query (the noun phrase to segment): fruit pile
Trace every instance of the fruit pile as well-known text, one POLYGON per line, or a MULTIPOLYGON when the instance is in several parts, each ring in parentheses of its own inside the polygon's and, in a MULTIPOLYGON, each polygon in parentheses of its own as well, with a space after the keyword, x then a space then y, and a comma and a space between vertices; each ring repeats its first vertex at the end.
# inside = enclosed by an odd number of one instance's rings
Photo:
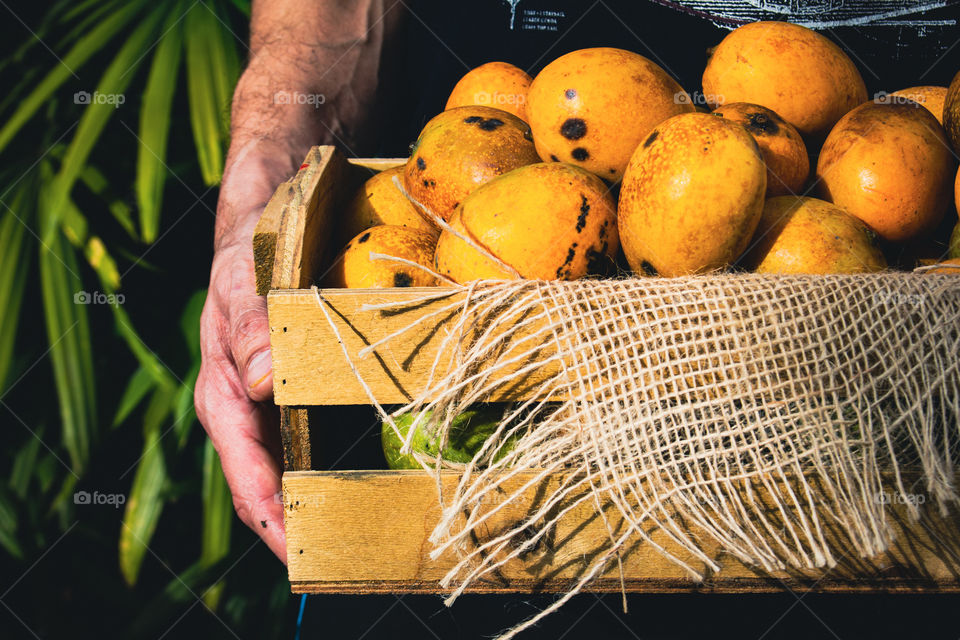
MULTIPOLYGON (((710 108, 695 106, 688 93, 660 66, 638 54, 613 48, 575 50, 551 62, 535 78, 501 61, 470 70, 455 86, 444 111, 425 125, 406 164, 370 178, 344 212, 338 242, 344 248, 326 285, 344 287, 432 286, 440 278, 459 283, 480 279, 572 279, 629 272, 642 276, 677 276, 733 269, 773 273, 862 273, 947 261, 960 266, 960 235, 954 203, 960 201, 960 183, 955 152, 960 150, 960 73, 950 87, 914 87, 869 99, 864 81, 850 58, 831 41, 810 29, 783 22, 758 22, 738 28, 712 49, 703 77, 703 95, 710 108)), ((938 271, 960 273, 958 266, 938 271)))

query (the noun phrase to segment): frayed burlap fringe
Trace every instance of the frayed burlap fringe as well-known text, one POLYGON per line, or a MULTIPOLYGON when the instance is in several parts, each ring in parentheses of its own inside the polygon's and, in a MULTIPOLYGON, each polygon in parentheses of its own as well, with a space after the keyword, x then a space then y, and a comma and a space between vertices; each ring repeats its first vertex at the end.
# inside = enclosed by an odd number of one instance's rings
MULTIPOLYGON (((829 567, 851 549, 832 549, 826 530, 840 530, 858 555, 869 558, 890 548, 892 533, 883 499, 882 475, 892 476, 895 490, 907 495, 918 491, 902 477, 905 470, 919 473, 930 504, 943 511, 959 500, 955 480, 960 430, 960 279, 953 275, 887 274, 847 276, 714 275, 702 277, 563 282, 513 281, 459 287, 444 313, 458 309, 423 394, 395 412, 433 410, 417 427, 445 436, 454 415, 529 376, 538 379, 529 401, 513 403, 496 433, 470 464, 457 466, 462 478, 452 495, 441 496, 443 513, 431 536, 433 559, 452 548, 460 560, 442 580, 450 604, 467 588, 533 547, 571 509, 588 500, 606 520, 603 505, 613 505, 627 527, 611 534, 609 544, 569 590, 544 611, 505 633, 508 638, 550 613, 616 562, 620 551, 637 540, 656 545, 648 534, 655 526, 712 573, 720 569, 689 530, 690 524, 736 558, 769 571, 829 567), (486 521, 548 475, 565 479, 521 521, 492 537, 483 535, 486 521), (492 501, 482 499, 519 472, 533 472, 534 480, 492 501), (494 457, 508 438, 517 444, 506 456, 494 457)), ((701 571, 662 547, 656 548, 699 580, 701 571)), ((422 302, 411 300, 390 308, 392 314, 422 302)), ((909 503, 910 516, 919 517, 919 505, 909 503)), ((404 330, 387 340, 404 341, 404 330)), ((378 344, 357 355, 365 358, 378 344)))

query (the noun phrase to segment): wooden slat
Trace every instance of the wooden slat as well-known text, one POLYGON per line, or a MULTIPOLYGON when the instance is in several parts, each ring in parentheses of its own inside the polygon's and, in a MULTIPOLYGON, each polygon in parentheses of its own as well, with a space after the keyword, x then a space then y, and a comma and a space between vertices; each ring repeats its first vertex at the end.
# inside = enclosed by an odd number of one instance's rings
POLYGON ((322 262, 326 242, 336 221, 336 207, 354 192, 373 173, 405 164, 406 158, 358 158, 346 159, 332 146, 310 148, 296 176, 278 186, 257 223, 253 239, 257 292, 264 296, 270 288, 309 286, 309 279, 322 262), (288 222, 284 223, 284 213, 291 211, 288 222), (282 246, 278 248, 278 240, 282 235, 284 239, 282 246), (280 266, 275 269, 275 265, 279 260, 280 266))
POLYGON ((373 172, 377 172, 391 169, 404 164, 407 162, 407 158, 351 158, 347 161, 356 166, 371 170, 373 172))
POLYGON ((287 181, 279 185, 259 218, 254 232, 253 247, 257 295, 266 295, 270 288, 274 265, 278 235, 280 231, 284 209, 290 204, 296 192, 294 181, 287 181))
POLYGON ((306 471, 311 469, 312 461, 312 453, 309 429, 308 412, 306 408, 280 406, 280 423, 284 467, 284 471, 306 471))
MULTIPOLYGON (((427 556, 432 548, 428 538, 438 517, 436 485, 434 479, 419 471, 285 472, 283 482, 289 574, 294 593, 439 593, 438 582, 456 559, 451 552, 432 562, 427 556)), ((681 568, 656 552, 651 544, 636 544, 622 555, 626 590, 633 592, 694 591, 735 592, 780 591, 785 585, 831 592, 880 591, 960 591, 960 522, 930 516, 918 523, 908 523, 901 507, 892 511, 892 524, 898 536, 894 550, 868 561, 847 555, 829 572, 785 572, 772 575, 750 567, 721 552, 704 537, 707 554, 717 560, 723 571, 698 585, 681 568)), ((607 540, 607 530, 588 501, 561 520, 556 533, 520 560, 511 561, 498 575, 486 577, 472 592, 521 592, 566 590, 607 540)), ((489 521, 487 535, 523 517, 532 503, 555 483, 551 480, 530 490, 525 504, 511 506, 489 521)), ((600 591, 617 591, 621 587, 616 563, 590 588, 600 591)), ((651 531, 653 540, 700 570, 703 566, 657 531, 651 531)), ((444 474, 443 489, 451 492, 458 477, 454 474, 444 474)), ((612 508, 606 514, 615 530, 623 525, 612 508)), ((508 482, 507 490, 531 479, 527 474, 508 482)), ((837 540, 837 534, 828 532, 828 537, 837 540)))
POLYGON ((290 203, 284 210, 277 239, 275 260, 271 288, 300 288, 309 286, 317 266, 323 255, 323 243, 329 235, 330 218, 332 214, 334 189, 330 184, 341 179, 342 167, 345 163, 343 156, 331 146, 313 147, 304 162, 308 169, 295 180, 295 192, 290 203))
MULTIPOLYGON (((320 293, 354 364, 380 403, 404 403, 425 389, 448 326, 456 320, 455 312, 445 313, 419 325, 400 339, 390 341, 362 359, 357 356, 360 350, 408 325, 414 319, 431 313, 463 298, 458 292, 442 300, 420 305, 411 311, 398 312, 364 311, 363 305, 408 300, 444 290, 438 288, 412 289, 322 289, 320 293)), ((325 405, 368 404, 370 399, 358 382, 313 292, 276 290, 267 295, 273 360, 275 401, 282 405, 325 405), (321 381, 337 381, 333 384, 317 384, 321 381)), ((556 365, 548 363, 524 375, 521 382, 504 385, 488 401, 514 400, 527 397, 547 377, 556 374, 556 365)), ((536 360, 541 362, 556 350, 545 334, 538 338, 543 349, 499 372, 499 378, 506 378, 514 371, 536 360)), ((540 325, 532 323, 501 346, 508 355, 519 341, 535 332, 540 325)), ((436 373, 438 380, 446 373, 449 359, 441 357, 436 373)), ((515 348, 527 350, 533 345, 527 343, 515 348)))

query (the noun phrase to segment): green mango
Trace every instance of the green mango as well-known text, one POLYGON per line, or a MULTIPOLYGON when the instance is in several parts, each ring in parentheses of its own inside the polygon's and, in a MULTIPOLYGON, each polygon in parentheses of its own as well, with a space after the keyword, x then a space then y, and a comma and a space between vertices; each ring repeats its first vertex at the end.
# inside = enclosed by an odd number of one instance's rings
MULTIPOLYGON (((503 405, 485 405, 475 409, 468 409, 453 419, 447 443, 441 454, 443 460, 458 463, 468 463, 480 449, 484 443, 495 431, 504 413, 503 405)), ((396 417, 395 422, 403 438, 398 436, 387 420, 382 423, 382 446, 389 469, 422 469, 412 453, 407 455, 401 453, 403 442, 417 415, 412 412, 396 417)), ((436 434, 429 434, 421 427, 413 438, 412 451, 436 458, 438 452, 439 438, 436 434)), ((495 460, 499 460, 515 447, 517 436, 512 436, 497 452, 495 460)))

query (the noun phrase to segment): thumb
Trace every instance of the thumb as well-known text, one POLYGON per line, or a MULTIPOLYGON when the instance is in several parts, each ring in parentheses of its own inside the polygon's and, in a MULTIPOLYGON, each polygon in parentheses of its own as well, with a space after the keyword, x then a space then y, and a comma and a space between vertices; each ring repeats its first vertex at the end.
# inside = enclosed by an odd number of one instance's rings
POLYGON ((238 309, 231 319, 231 348, 234 360, 247 394, 251 400, 258 402, 270 399, 273 394, 272 361, 269 339, 269 327, 265 302, 261 297, 255 297, 238 309))

